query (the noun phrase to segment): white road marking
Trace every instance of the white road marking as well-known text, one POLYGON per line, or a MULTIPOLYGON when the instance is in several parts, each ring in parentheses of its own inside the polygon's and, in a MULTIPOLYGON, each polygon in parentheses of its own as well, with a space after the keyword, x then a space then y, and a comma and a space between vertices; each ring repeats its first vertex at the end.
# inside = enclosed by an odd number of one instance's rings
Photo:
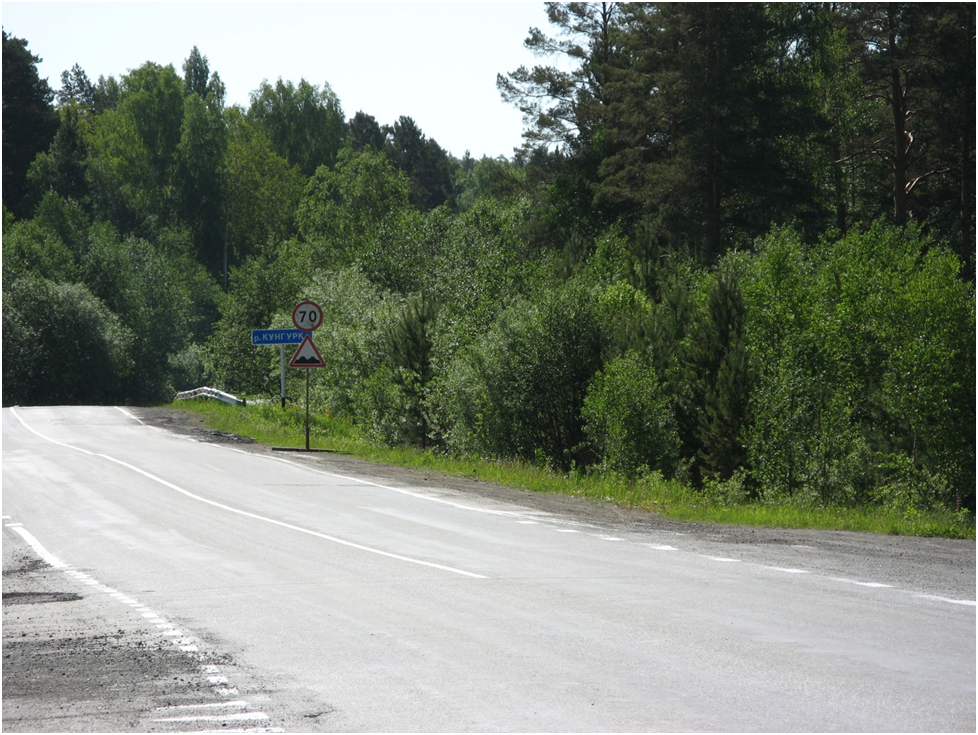
POLYGON ((785 568, 770 566, 762 566, 762 568, 792 574, 809 574, 810 572, 806 570, 799 569, 793 568, 785 568))
POLYGON ((32 547, 39 557, 55 569, 65 570, 69 567, 61 561, 47 550, 37 539, 24 528, 21 526, 11 529, 17 533, 32 547))
POLYGON ((153 722, 163 723, 166 722, 214 722, 233 721, 237 722, 244 721, 265 721, 269 719, 268 715, 262 712, 254 712, 250 713, 234 713, 226 715, 194 715, 154 719, 153 722))
POLYGON ((741 561, 741 560, 733 558, 707 556, 706 558, 716 562, 731 563, 736 563, 741 561))
MULTIPOLYGON (((91 451, 53 439, 31 428, 12 407, 10 412, 28 431, 49 442, 91 456, 101 458, 124 467, 185 496, 220 509, 266 523, 309 535, 347 547, 401 561, 478 579, 486 579, 487 576, 448 566, 405 556, 352 542, 271 518, 246 511, 199 496, 131 464, 105 454, 91 451)), ((363 484, 375 485, 377 484, 363 481, 363 484)), ((356 478, 344 478, 354 480, 356 478)))
POLYGON ((648 546, 654 550, 667 551, 677 551, 679 550, 675 547, 667 545, 655 545, 649 544, 648 546))
POLYGON ((291 465, 315 473, 368 486, 374 487, 432 502, 438 503, 464 510, 492 515, 515 517, 525 517, 526 513, 522 512, 491 509, 468 505, 445 499, 426 493, 421 493, 403 488, 396 487, 330 472, 298 462, 280 457, 264 455, 224 445, 208 443, 209 445, 219 449, 238 453, 253 457, 261 457, 266 459, 291 465))
POLYGON ((966 600, 960 600, 939 596, 923 594, 915 594, 914 596, 921 599, 925 599, 960 605, 976 607, 977 606, 976 601, 966 600))
MULTIPOLYGON (((158 627, 171 629, 160 633, 164 636, 172 636, 170 642, 183 651, 192 653, 199 652, 199 648, 191 637, 186 637, 172 625, 144 606, 110 587, 99 582, 86 573, 72 569, 44 547, 39 541, 19 524, 11 529, 18 533, 40 558, 52 567, 63 572, 77 581, 97 588, 115 599, 135 607, 148 622, 159 619, 158 627)), ((217 696, 234 696, 239 694, 238 688, 221 687, 214 690, 217 696)), ((265 720, 269 718, 263 713, 253 713, 250 717, 242 718, 235 715, 219 718, 219 720, 235 719, 265 720)), ((212 684, 228 684, 228 679, 223 676, 208 676, 208 682, 212 684)), ((216 673, 220 670, 215 666, 202 666, 204 673, 216 673)), ((222 705, 228 707, 236 706, 236 702, 227 702, 222 705)), ((166 720, 156 720, 161 722, 166 720)))
POLYGON ((844 577, 828 577, 834 582, 842 582, 846 584, 854 584, 860 587, 884 588, 893 589, 893 584, 884 584, 881 582, 861 582, 857 579, 847 579, 844 577))
POLYGON ((251 705, 243 700, 233 700, 235 701, 194 704, 167 706, 169 707, 159 707, 155 709, 158 711, 170 711, 177 710, 200 709, 237 708, 246 708, 251 705))

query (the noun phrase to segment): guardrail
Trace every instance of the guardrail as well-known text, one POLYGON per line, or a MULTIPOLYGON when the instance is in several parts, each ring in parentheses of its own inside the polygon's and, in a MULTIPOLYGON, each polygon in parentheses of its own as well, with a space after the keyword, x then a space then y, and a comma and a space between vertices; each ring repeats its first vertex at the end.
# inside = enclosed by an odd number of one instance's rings
POLYGON ((175 400, 187 400, 202 397, 214 398, 233 405, 245 406, 247 401, 238 398, 228 393, 208 387, 202 387, 196 389, 180 392, 175 396, 175 400))

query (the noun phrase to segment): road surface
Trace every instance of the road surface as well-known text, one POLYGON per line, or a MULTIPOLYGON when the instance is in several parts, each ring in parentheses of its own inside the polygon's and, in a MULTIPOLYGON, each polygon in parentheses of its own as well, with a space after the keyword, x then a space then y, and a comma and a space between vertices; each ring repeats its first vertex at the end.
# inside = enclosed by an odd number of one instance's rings
POLYGON ((75 407, 3 409, 4 623, 4 729, 44 727, 44 696, 7 686, 10 665, 28 667, 14 682, 25 681, 45 641, 81 640, 76 627, 88 625, 108 656, 170 657, 174 674, 145 680, 130 672, 129 719, 89 726, 99 705, 66 705, 65 729, 247 729, 343 731, 975 731, 975 544, 809 532, 708 533, 695 526, 620 523, 497 496, 462 492, 441 481, 406 481, 395 472, 355 473, 336 459, 202 441, 160 430, 140 421, 137 408, 75 407))

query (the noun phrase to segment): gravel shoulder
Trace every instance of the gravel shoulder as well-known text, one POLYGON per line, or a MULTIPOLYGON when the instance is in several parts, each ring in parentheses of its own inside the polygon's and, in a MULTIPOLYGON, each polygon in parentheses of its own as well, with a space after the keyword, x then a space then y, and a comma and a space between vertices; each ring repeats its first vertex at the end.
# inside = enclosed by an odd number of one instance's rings
POLYGON ((65 574, 43 562, 20 537, 4 527, 3 542, 3 729, 10 732, 161 731, 160 723, 151 723, 156 709, 200 699, 208 694, 198 661, 147 630, 139 615, 125 611, 120 604, 103 594, 89 593, 65 574))

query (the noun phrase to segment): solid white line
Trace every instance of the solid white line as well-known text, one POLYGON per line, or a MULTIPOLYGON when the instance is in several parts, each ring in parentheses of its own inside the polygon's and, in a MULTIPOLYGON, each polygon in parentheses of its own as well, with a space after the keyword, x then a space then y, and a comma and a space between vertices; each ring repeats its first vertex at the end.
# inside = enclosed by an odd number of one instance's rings
POLYGON ((101 458, 124 467, 190 498, 226 511, 309 535, 341 545, 393 559, 423 566, 477 579, 487 579, 485 575, 478 574, 457 568, 404 556, 348 541, 332 536, 232 507, 197 495, 133 465, 105 454, 91 451, 55 440, 39 432, 28 425, 12 407, 10 411, 27 430, 48 442, 92 456, 101 458))
POLYGON ((20 535, 33 549, 38 556, 52 567, 56 569, 65 570, 69 567, 55 556, 48 551, 35 537, 22 527, 14 527, 12 530, 20 535))
POLYGON ((807 570, 798 569, 794 568, 784 568, 769 566, 762 566, 762 568, 792 574, 810 574, 807 570))
POLYGON ((923 594, 917 594, 913 596, 921 599, 925 599, 953 604, 976 607, 978 604, 976 601, 966 600, 959 600, 938 596, 923 594))

